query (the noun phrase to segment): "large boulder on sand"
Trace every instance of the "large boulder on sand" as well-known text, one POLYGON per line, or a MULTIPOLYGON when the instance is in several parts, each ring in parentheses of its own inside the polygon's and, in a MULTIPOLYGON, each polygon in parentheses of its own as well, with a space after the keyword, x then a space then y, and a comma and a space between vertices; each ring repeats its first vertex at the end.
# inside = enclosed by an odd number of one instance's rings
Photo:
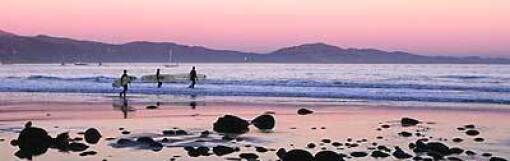
POLYGON ((249 131, 249 122, 243 119, 236 116, 230 115, 226 115, 224 116, 219 118, 213 125, 213 130, 219 133, 228 134, 235 134, 240 135, 238 134, 243 134, 249 131))
POLYGON ((266 114, 259 116, 252 120, 251 123, 256 127, 261 130, 270 130, 274 128, 275 126, 275 120, 273 116, 271 115, 266 114))
POLYGON ((24 129, 21 131, 17 139, 12 141, 12 145, 20 147, 19 148, 19 150, 15 155, 20 158, 25 158, 30 159, 33 157, 31 156, 36 156, 45 153, 47 150, 52 144, 52 140, 51 136, 48 135, 47 131, 41 128, 33 127, 31 122, 27 122, 24 129))

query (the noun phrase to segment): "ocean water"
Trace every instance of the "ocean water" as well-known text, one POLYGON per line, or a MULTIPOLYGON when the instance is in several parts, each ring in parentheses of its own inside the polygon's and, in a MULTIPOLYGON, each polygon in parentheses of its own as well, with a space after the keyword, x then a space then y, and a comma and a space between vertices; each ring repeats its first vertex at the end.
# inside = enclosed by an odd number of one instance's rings
POLYGON ((101 66, 94 64, 83 66, 47 64, 0 65, 0 93, 8 94, 25 93, 56 93, 77 96, 95 94, 116 96, 121 89, 112 87, 111 83, 121 75, 123 69, 127 69, 129 74, 137 77, 148 74, 154 74, 156 68, 160 68, 163 74, 171 74, 188 73, 192 65, 196 66, 198 73, 207 75, 207 79, 198 82, 197 88, 193 89, 186 88, 190 82, 165 83, 162 88, 156 88, 156 84, 136 81, 132 83, 129 90, 130 94, 146 96, 176 96, 211 97, 236 96, 278 99, 282 98, 322 99, 361 102, 390 102, 394 104, 403 104, 410 102, 421 104, 439 103, 462 104, 510 105, 510 66, 504 65, 444 65, 370 64, 216 64, 182 64, 174 68, 166 68, 161 64, 112 64, 106 63, 101 66))

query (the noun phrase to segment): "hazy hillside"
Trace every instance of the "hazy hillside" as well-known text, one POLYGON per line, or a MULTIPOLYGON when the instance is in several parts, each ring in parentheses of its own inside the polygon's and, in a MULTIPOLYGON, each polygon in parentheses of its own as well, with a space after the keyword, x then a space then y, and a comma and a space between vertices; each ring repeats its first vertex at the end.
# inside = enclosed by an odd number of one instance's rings
POLYGON ((31 37, 27 36, 19 36, 8 32, 0 31, 0 59, 2 63, 49 63, 72 62, 168 62, 169 52, 171 49, 174 61, 183 62, 264 62, 291 63, 444 63, 467 64, 510 64, 510 59, 503 59, 471 57, 458 58, 454 57, 435 57, 416 55, 404 52, 389 52, 373 49, 354 49, 350 48, 346 49, 322 43, 307 44, 283 48, 270 53, 253 53, 225 50, 218 50, 197 46, 190 46, 167 42, 150 42, 140 41, 123 44, 112 44, 90 41, 83 41, 66 38, 55 37, 40 35, 31 37))

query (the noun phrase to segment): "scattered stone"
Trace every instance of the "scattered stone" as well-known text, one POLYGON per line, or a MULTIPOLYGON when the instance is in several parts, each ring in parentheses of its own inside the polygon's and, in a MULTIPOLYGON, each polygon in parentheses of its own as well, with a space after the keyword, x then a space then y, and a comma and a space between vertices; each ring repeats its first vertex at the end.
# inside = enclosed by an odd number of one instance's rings
POLYGON ((399 133, 398 132, 399 136, 406 137, 411 137, 412 135, 413 134, 405 131, 403 131, 399 133))
POLYGON ((492 157, 491 156, 490 161, 508 161, 506 159, 499 157, 492 157))
POLYGON ((482 138, 474 138, 474 141, 477 142, 482 142, 486 139, 482 138))
POLYGON ((126 135, 127 135, 131 133, 132 132, 128 131, 125 130, 120 133, 126 135))
POLYGON ((366 157, 368 154, 369 153, 363 152, 352 152, 350 155, 353 157, 366 157))
POLYGON ((214 126, 213 130, 220 133, 229 134, 243 134, 249 131, 248 126, 249 125, 248 121, 247 121, 236 116, 230 115, 226 115, 222 117, 221 117, 215 122, 213 126, 214 126))
POLYGON ((490 153, 482 153, 482 156, 487 157, 491 157, 493 155, 490 153))
POLYGON ((393 151, 393 156, 398 159, 407 159, 412 157, 413 156, 403 151, 400 147, 396 146, 395 149, 394 153, 393 151))
POLYGON ((459 155, 463 153, 465 151, 463 149, 456 147, 452 148, 449 149, 449 154, 455 154, 459 155))
POLYGON ((306 115, 311 114, 314 112, 308 109, 302 108, 300 109, 296 112, 300 115, 306 115))
POLYGON ((391 127, 389 126, 391 125, 389 125, 383 124, 385 125, 381 125, 381 127, 386 129, 391 127))
POLYGON ((257 154, 251 153, 242 153, 238 156, 241 158, 248 160, 256 160, 259 156, 257 154))
POLYGON ((479 131, 475 130, 470 130, 466 131, 466 134, 470 136, 474 136, 479 135, 479 131))
POLYGON ((338 153, 331 151, 321 151, 316 154, 315 153, 314 161, 343 161, 343 159, 338 153))
POLYGON ((154 105, 148 105, 150 106, 146 106, 146 109, 151 110, 156 109, 159 107, 154 105))
POLYGON ((221 156, 232 153, 238 151, 234 148, 233 148, 225 146, 215 146, 217 147, 213 147, 213 153, 218 156, 221 156))
POLYGON ((312 149, 316 147, 317 146, 313 143, 309 143, 308 145, 307 143, 307 148, 308 148, 312 149))
POLYGON ((70 143, 69 146, 69 150, 75 152, 80 152, 84 151, 90 147, 82 143, 70 143))
POLYGON ((452 141, 458 143, 463 141, 463 139, 459 138, 455 138, 453 139, 452 140, 452 141))
POLYGON ((474 129, 475 127, 475 125, 471 124, 467 125, 464 125, 464 128, 467 129, 474 129))
POLYGON ((298 149, 294 149, 289 151, 284 154, 283 155, 280 159, 283 161, 313 161, 314 157, 310 152, 304 150, 298 149))
POLYGON ((338 147, 344 145, 341 143, 337 142, 333 142, 331 145, 335 147, 338 147))
POLYGON ((187 134, 189 133, 184 130, 178 129, 180 130, 177 130, 175 131, 175 135, 189 135, 187 134))
POLYGON ((78 155, 82 156, 86 156, 95 155, 98 153, 94 151, 86 151, 88 152, 83 152, 78 155))
POLYGON ((420 121, 418 121, 418 120, 406 117, 405 117, 401 119, 401 125, 404 127, 410 126, 414 126, 420 123, 420 121))
POLYGON ((94 144, 98 143, 98 142, 102 136, 101 135, 99 131, 97 129, 93 128, 90 128, 86 130, 84 135, 85 139, 86 142, 90 144, 94 144))
POLYGON ((476 153, 472 151, 468 150, 469 151, 465 151, 465 154, 469 156, 473 156, 477 154, 476 153))
POLYGON ((331 143, 331 139, 322 139, 321 142, 326 143, 331 143))
POLYGON ((267 115, 262 115, 257 117, 253 120, 251 122, 254 126, 261 130, 270 130, 274 128, 275 126, 275 118, 271 115, 269 115, 265 114, 267 115))
POLYGON ((257 152, 262 153, 268 152, 268 149, 264 147, 255 147, 257 152))
POLYGON ((371 153, 371 157, 376 158, 385 158, 390 156, 390 155, 381 151, 374 151, 371 153))

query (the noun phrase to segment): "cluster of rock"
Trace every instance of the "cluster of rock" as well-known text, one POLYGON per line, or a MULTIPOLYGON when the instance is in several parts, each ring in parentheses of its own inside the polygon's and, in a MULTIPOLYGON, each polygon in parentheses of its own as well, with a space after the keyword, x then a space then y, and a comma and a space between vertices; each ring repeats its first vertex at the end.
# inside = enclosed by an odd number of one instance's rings
MULTIPOLYGON (((53 138, 49 135, 47 131, 41 128, 36 127, 32 126, 32 122, 27 122, 24 129, 20 133, 17 139, 13 139, 10 144, 19 148, 19 149, 15 154, 17 157, 31 160, 33 156, 44 154, 49 148, 57 149, 63 152, 83 152, 79 155, 83 156, 88 155, 93 155, 97 153, 93 151, 84 152, 90 147, 88 145, 79 142, 82 138, 71 139, 68 133, 62 133, 57 135, 57 137, 53 138)), ((90 144, 95 144, 101 139, 101 135, 97 129, 90 128, 84 133, 85 141, 90 144)))

